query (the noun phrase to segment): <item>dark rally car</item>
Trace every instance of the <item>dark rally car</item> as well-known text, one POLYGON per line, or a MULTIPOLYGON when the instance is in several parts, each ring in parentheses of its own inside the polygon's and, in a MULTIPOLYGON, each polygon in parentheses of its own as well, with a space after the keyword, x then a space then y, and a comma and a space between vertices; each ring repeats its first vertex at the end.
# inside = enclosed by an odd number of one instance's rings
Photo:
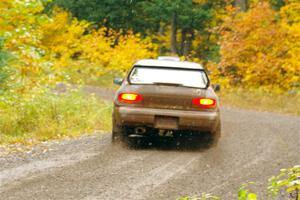
POLYGON ((164 58, 142 60, 134 64, 126 79, 115 79, 114 83, 122 85, 117 92, 114 100, 113 119, 112 141, 125 141, 138 139, 141 140, 148 138, 173 137, 192 137, 196 135, 205 137, 210 146, 216 145, 220 137, 221 131, 219 101, 212 86, 211 85, 207 74, 201 65, 192 62, 180 61, 176 58, 162 57, 164 58))

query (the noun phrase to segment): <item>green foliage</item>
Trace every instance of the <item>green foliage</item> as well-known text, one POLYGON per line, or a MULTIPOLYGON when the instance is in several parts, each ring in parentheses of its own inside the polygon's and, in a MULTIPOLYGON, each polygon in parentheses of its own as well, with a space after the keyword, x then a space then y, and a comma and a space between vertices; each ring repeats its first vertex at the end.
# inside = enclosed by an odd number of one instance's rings
POLYGON ((250 183, 244 184, 242 185, 238 192, 238 200, 257 200, 257 197, 255 193, 248 192, 250 191, 246 188, 250 185, 255 183, 251 182, 248 182, 250 183))
MULTIPOLYGON (((219 10, 223 10, 227 4, 227 0, 219 0, 211 1, 203 0, 199 1, 189 0, 155 0, 151 1, 141 0, 126 0, 122 1, 116 0, 92 0, 88 1, 82 0, 55 0, 51 6, 57 5, 70 11, 76 18, 87 20, 95 24, 97 28, 104 26, 109 29, 113 29, 119 31, 124 34, 128 31, 138 32, 145 36, 154 37, 159 34, 165 34, 171 23, 172 16, 176 15, 176 30, 184 35, 175 43, 178 47, 178 53, 181 55, 191 54, 193 49, 198 54, 205 60, 211 58, 217 61, 218 53, 218 48, 217 41, 213 39, 210 29, 221 21, 217 14, 219 10), (193 41, 197 38, 201 38, 201 47, 194 46, 193 41), (183 44, 188 43, 184 51, 183 44)), ((160 41, 155 41, 161 45, 161 49, 169 51, 171 47, 162 45, 160 41)))
POLYGON ((123 29, 127 32, 130 28, 135 31, 144 33, 148 30, 157 30, 160 22, 169 23, 173 12, 178 13, 179 26, 182 28, 189 28, 201 30, 205 27, 209 18, 210 20, 212 16, 213 7, 224 6, 226 1, 218 0, 213 2, 209 1, 201 1, 205 3, 196 3, 192 0, 155 0, 151 1, 139 0, 126 0, 122 1, 116 0, 92 0, 88 1, 82 0, 55 0, 52 6, 57 5, 67 9, 76 17, 90 21, 99 24, 100 26, 104 26, 118 30, 123 29))
MULTIPOLYGON (((269 179, 269 183, 268 190, 271 199, 278 199, 279 196, 280 198, 281 199, 285 198, 283 197, 285 196, 280 196, 279 195, 280 190, 282 189, 285 193, 287 198, 290 199, 299 200, 300 198, 300 166, 299 165, 293 167, 289 169, 282 169, 279 175, 278 176, 274 176, 269 179)), ((242 185, 239 190, 238 193, 238 200, 257 200, 258 198, 256 194, 251 192, 249 192, 249 186, 254 185, 256 184, 253 182, 249 182, 247 183, 242 185)), ((215 199, 219 199, 219 197, 215 196, 213 196, 210 194, 203 193, 200 197, 183 197, 176 199, 179 200, 202 200, 215 199)))
POLYGON ((0 96, 7 88, 7 84, 6 84, 10 75, 12 70, 8 67, 8 64, 11 59, 11 55, 6 51, 5 51, 3 47, 4 43, 4 38, 3 40, 0 36, 0 96))
POLYGON ((142 4, 146 13, 149 17, 154 19, 158 22, 162 22, 168 25, 172 16, 172 13, 176 13, 178 18, 177 21, 179 29, 187 29, 198 30, 203 31, 208 24, 207 22, 213 17, 212 11, 212 3, 208 2, 201 4, 195 3, 191 0, 163 0, 165 1, 157 0, 150 1, 146 1, 142 4))
POLYGON ((274 9, 278 10, 285 5, 285 0, 270 0, 270 2, 274 9))
POLYGON ((282 190, 293 199, 298 200, 300 199, 300 166, 294 166, 293 168, 289 169, 283 169, 281 170, 279 175, 278 176, 274 176, 269 179, 269 185, 268 189, 271 196, 274 197, 278 196, 279 192, 282 190))
POLYGON ((141 0, 126 0, 122 1, 118 0, 88 0, 90 1, 82 0, 55 0, 53 5, 57 5, 68 10, 72 12, 75 17, 93 22, 101 26, 105 26, 112 29, 119 30, 123 29, 127 31, 131 29, 135 30, 140 29, 140 26, 144 26, 143 23, 143 18, 141 18, 143 10, 138 5, 141 0))

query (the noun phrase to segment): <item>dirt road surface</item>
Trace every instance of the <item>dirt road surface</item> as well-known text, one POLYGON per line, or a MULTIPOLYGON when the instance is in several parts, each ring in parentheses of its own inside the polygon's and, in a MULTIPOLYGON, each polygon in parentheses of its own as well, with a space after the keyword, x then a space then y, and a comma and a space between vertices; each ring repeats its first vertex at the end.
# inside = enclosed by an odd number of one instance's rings
MULTIPOLYGON (((29 152, 12 154, 7 156, 0 157, 0 200, 21 199, 79 199, 90 200, 97 199, 102 200, 115 199, 125 200, 147 199, 151 200, 166 199, 175 199, 181 196, 192 196, 205 192, 220 196, 226 200, 236 199, 236 191, 242 183, 249 181, 256 181, 255 190, 263 197, 265 193, 267 180, 270 176, 278 174, 279 169, 293 166, 300 163, 300 117, 235 109, 222 107, 222 137, 218 146, 212 149, 190 149, 172 144, 154 143, 150 148, 134 149, 125 148, 120 145, 111 145, 111 133, 91 135, 74 140, 65 140, 61 142, 52 142, 39 145, 29 152)), ((110 99, 113 93, 110 89, 105 91, 94 88, 86 88, 87 92, 93 92, 110 99)))

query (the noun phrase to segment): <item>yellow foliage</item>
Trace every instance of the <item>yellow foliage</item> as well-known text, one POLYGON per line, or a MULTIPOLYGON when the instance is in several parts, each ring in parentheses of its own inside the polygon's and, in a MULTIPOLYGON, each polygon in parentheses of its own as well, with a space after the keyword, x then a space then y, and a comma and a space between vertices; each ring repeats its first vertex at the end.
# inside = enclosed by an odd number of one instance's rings
POLYGON ((49 52, 48 56, 57 58, 55 66, 59 68, 64 66, 73 55, 77 52, 81 52, 80 46, 80 42, 83 34, 85 30, 89 24, 84 21, 79 21, 76 19, 72 19, 69 13, 60 10, 56 10, 53 18, 49 22, 45 24, 40 27, 40 31, 42 32, 41 46, 45 51, 49 52))
POLYGON ((140 35, 129 32, 125 35, 121 35, 114 31, 103 27, 96 30, 89 30, 90 23, 83 21, 79 21, 75 18, 72 18, 69 13, 58 9, 56 9, 54 16, 49 22, 41 27, 43 37, 41 41, 42 46, 45 51, 49 52, 48 57, 54 61, 54 66, 57 68, 68 68, 75 64, 74 57, 78 57, 76 59, 82 59, 90 63, 93 63, 91 70, 100 75, 98 72, 105 70, 113 70, 123 72, 127 71, 132 65, 136 61, 143 58, 148 58, 155 57, 157 48, 148 37, 142 39, 140 35))
POLYGON ((30 88, 44 84, 51 84, 60 81, 67 80, 73 77, 74 73, 90 73, 85 77, 101 75, 101 72, 113 69, 114 71, 125 72, 137 59, 156 57, 156 53, 157 47, 153 44, 149 38, 142 38, 140 35, 129 32, 123 35, 111 30, 104 28, 95 29, 91 28, 91 24, 85 21, 80 21, 70 15, 71 14, 59 8, 55 8, 50 17, 42 12, 44 8, 40 0, 30 0, 26 1, 10 0, 1 0, 0 5, 0 36, 5 36, 5 48, 14 54, 18 60, 13 66, 17 71, 15 79, 18 82, 22 82, 22 93, 26 88, 30 88))
POLYGON ((112 51, 113 39, 112 37, 105 37, 105 34, 108 30, 105 28, 100 28, 100 29, 92 31, 91 34, 85 36, 81 44, 81 49, 83 49, 82 56, 85 59, 100 66, 101 67, 109 65, 110 59, 112 58, 111 55, 112 51))
POLYGON ((114 47, 112 53, 110 61, 110 68, 122 70, 120 71, 125 72, 132 66, 132 61, 136 61, 140 59, 157 57, 156 49, 157 51, 157 46, 153 44, 149 38, 143 39, 143 41, 139 35, 135 35, 132 33, 128 33, 128 34, 120 37, 118 45, 114 47))
POLYGON ((288 33, 287 43, 286 44, 289 48, 287 52, 285 63, 286 66, 289 70, 289 74, 291 79, 290 82, 294 82, 298 84, 300 84, 300 56, 299 58, 300 52, 300 2, 298 1, 291 1, 291 3, 282 8, 280 12, 282 21, 281 26, 283 29, 287 29, 288 33))

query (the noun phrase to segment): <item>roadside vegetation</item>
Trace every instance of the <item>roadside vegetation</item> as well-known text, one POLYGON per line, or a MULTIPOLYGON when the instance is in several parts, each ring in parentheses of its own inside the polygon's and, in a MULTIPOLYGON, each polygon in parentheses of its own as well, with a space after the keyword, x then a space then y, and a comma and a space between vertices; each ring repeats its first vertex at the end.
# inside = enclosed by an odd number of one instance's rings
POLYGON ((226 88, 222 90, 219 93, 221 101, 221 104, 226 106, 252 110, 272 112, 276 112, 286 114, 290 114, 300 116, 300 107, 299 109, 300 101, 300 94, 290 93, 282 93, 278 94, 278 93, 267 92, 263 90, 258 89, 252 90, 241 88, 226 88))
POLYGON ((24 96, 15 96, 3 97, 2 101, 0 120, 0 128, 1 132, 0 139, 0 144, 22 144, 31 145, 42 141, 46 141, 52 139, 57 139, 65 137, 75 137, 84 134, 92 133, 96 130, 110 130, 110 126, 111 104, 100 100, 97 100, 95 96, 89 96, 81 93, 77 90, 59 94, 52 91, 39 89, 36 91, 31 91, 24 96))
POLYGON ((92 132, 97 129, 107 129, 109 125, 108 111, 104 109, 110 105, 92 96, 84 96, 78 91, 69 91, 63 94, 56 94, 54 90, 58 82, 81 85, 90 84, 106 87, 112 87, 111 80, 113 76, 123 76, 135 61, 144 58, 155 58, 159 55, 178 55, 184 60, 190 60, 202 63, 211 73, 212 82, 221 84, 222 90, 221 96, 225 104, 257 109, 299 114, 300 50, 300 2, 295 0, 256 0, 242 1, 224 0, 210 1, 206 0, 162 1, 121 1, 110 0, 96 1, 50 0, 1 0, 0 7, 0 144, 23 143, 77 135, 84 132, 92 132))
MULTIPOLYGON (((266 189, 266 193, 267 199, 274 199, 289 200, 287 199, 294 200, 300 200, 300 166, 295 166, 289 169, 281 169, 279 175, 271 177, 268 182, 268 186, 266 189)), ((243 184, 240 188, 237 193, 237 200, 257 200, 261 199, 256 193, 252 191, 251 186, 256 184, 254 182, 248 182, 250 183, 243 184)), ((182 197, 176 200, 205 200, 222 199, 222 197, 212 195, 210 194, 204 193, 199 196, 189 197, 182 197)))

